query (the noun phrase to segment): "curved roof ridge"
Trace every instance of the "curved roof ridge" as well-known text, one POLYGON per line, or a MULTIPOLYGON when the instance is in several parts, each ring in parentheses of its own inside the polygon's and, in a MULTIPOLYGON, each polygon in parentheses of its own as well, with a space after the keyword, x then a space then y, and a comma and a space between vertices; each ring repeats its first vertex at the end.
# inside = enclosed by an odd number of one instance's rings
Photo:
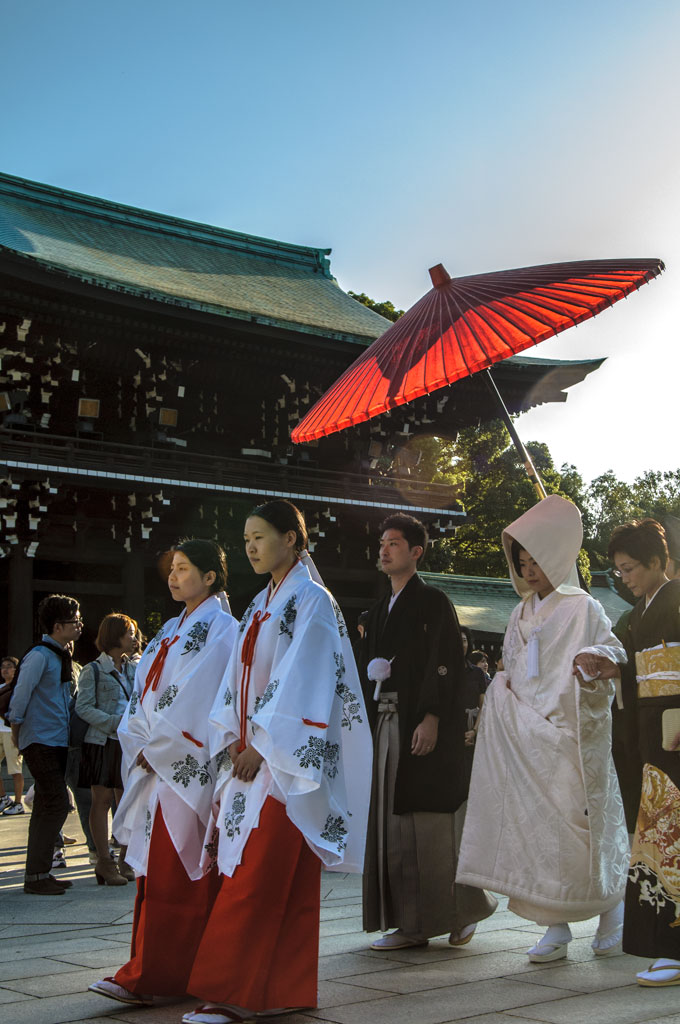
POLYGON ((235 251, 307 266, 332 279, 329 257, 332 248, 322 248, 300 245, 245 233, 121 203, 0 172, 0 193, 16 197, 36 204, 71 210, 80 214, 113 223, 124 224, 219 246, 235 251))

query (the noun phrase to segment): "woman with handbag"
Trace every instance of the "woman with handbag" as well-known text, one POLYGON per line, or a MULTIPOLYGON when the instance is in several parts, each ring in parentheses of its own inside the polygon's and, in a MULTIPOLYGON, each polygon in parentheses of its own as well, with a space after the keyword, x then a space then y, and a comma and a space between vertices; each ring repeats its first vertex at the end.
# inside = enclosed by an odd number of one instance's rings
POLYGON ((125 849, 121 848, 118 864, 110 855, 108 840, 108 816, 113 795, 120 802, 123 788, 121 776, 121 746, 117 736, 117 730, 133 690, 135 667, 129 659, 135 647, 136 623, 121 612, 106 615, 99 627, 95 644, 101 653, 97 659, 84 667, 80 675, 75 709, 77 715, 89 725, 82 747, 79 786, 91 786, 92 802, 89 822, 97 853, 95 872, 98 884, 121 885, 134 880, 134 872, 125 862, 125 849))

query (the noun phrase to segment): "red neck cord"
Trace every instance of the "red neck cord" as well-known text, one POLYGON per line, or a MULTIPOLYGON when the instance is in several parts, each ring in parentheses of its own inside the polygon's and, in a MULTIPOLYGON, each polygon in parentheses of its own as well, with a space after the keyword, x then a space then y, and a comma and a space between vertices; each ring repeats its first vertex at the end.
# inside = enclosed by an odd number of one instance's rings
MULTIPOLYGON (((187 611, 185 607, 177 625, 177 633, 172 640, 165 638, 161 641, 161 645, 148 672, 141 700, 143 701, 149 688, 153 691, 157 690, 159 685, 167 657, 169 649, 179 638, 179 631, 183 623, 187 617, 187 611)), ((209 595, 192 610, 191 614, 206 600, 213 595, 209 595)))
POLYGON ((251 673, 257 639, 262 625, 266 621, 272 616, 266 610, 272 596, 280 587, 289 573, 297 563, 297 558, 286 572, 275 589, 272 589, 270 580, 265 606, 265 614, 258 610, 254 614, 244 638, 241 653, 241 662, 243 667, 240 685, 240 732, 239 753, 245 749, 247 744, 247 729, 248 723, 247 712, 251 673))
POLYGON ((154 692, 158 689, 168 653, 169 649, 179 639, 179 635, 175 635, 174 639, 164 638, 161 642, 160 647, 148 672, 142 696, 142 702, 150 687, 154 692))

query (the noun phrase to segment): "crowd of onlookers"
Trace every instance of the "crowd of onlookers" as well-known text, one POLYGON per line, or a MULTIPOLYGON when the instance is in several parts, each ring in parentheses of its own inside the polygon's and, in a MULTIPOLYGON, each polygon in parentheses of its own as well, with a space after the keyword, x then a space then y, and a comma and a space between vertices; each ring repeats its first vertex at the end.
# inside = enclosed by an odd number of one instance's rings
POLYGON ((125 614, 113 613, 103 617, 95 642, 100 656, 83 667, 73 659, 73 649, 83 627, 79 604, 73 597, 51 594, 40 603, 38 614, 42 636, 20 660, 9 655, 1 660, 0 737, 8 774, 13 778, 14 798, 7 795, 0 778, 0 814, 7 815, 25 814, 25 804, 33 809, 28 837, 25 891, 44 894, 61 892, 72 883, 58 880, 51 872, 66 866, 64 847, 76 842, 61 831, 68 813, 75 805, 99 884, 122 885, 135 877, 125 862, 124 853, 109 836, 109 816, 122 792, 120 744, 115 733, 131 693, 136 663, 145 640, 136 622, 125 614), (36 782, 24 797, 23 762, 36 782))

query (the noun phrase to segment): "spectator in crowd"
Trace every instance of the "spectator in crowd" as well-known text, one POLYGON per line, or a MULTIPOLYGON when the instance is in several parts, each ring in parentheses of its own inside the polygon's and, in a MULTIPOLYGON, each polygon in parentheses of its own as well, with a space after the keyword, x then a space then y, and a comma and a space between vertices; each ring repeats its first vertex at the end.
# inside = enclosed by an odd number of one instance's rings
POLYGON ((54 847, 70 808, 65 778, 68 751, 72 670, 72 658, 65 645, 79 638, 83 626, 78 602, 73 598, 62 595, 49 595, 39 604, 38 613, 43 638, 22 659, 9 713, 13 737, 35 781, 35 793, 28 835, 24 891, 31 894, 58 895, 73 884, 69 881, 58 881, 51 874, 54 847))
MULTIPOLYGON (((22 800, 24 781, 22 767, 22 756, 16 746, 11 734, 11 728, 0 718, 0 765, 4 757, 6 761, 8 774, 12 776, 14 791, 14 801, 6 794, 3 781, 0 776, 0 813, 10 816, 24 813, 24 808, 22 800)), ((9 685, 13 682, 19 663, 17 658, 10 656, 5 656, 0 663, 0 669, 1 685, 9 685)))
POLYGON ((479 650, 473 650, 470 654, 468 659, 470 664, 478 668, 483 672, 485 681, 485 690, 491 681, 491 678, 489 672, 489 663, 487 654, 483 651, 479 650))
POLYGON ((103 617, 95 642, 100 654, 96 661, 83 667, 79 679, 76 712, 89 726, 82 747, 79 787, 91 786, 92 800, 89 822, 97 853, 95 872, 99 884, 122 885, 134 880, 134 872, 125 862, 125 850, 120 851, 118 865, 109 854, 108 818, 113 796, 118 803, 122 795, 121 762, 121 746, 116 732, 133 690, 135 669, 130 659, 136 645, 136 623, 123 613, 113 613, 103 617))

